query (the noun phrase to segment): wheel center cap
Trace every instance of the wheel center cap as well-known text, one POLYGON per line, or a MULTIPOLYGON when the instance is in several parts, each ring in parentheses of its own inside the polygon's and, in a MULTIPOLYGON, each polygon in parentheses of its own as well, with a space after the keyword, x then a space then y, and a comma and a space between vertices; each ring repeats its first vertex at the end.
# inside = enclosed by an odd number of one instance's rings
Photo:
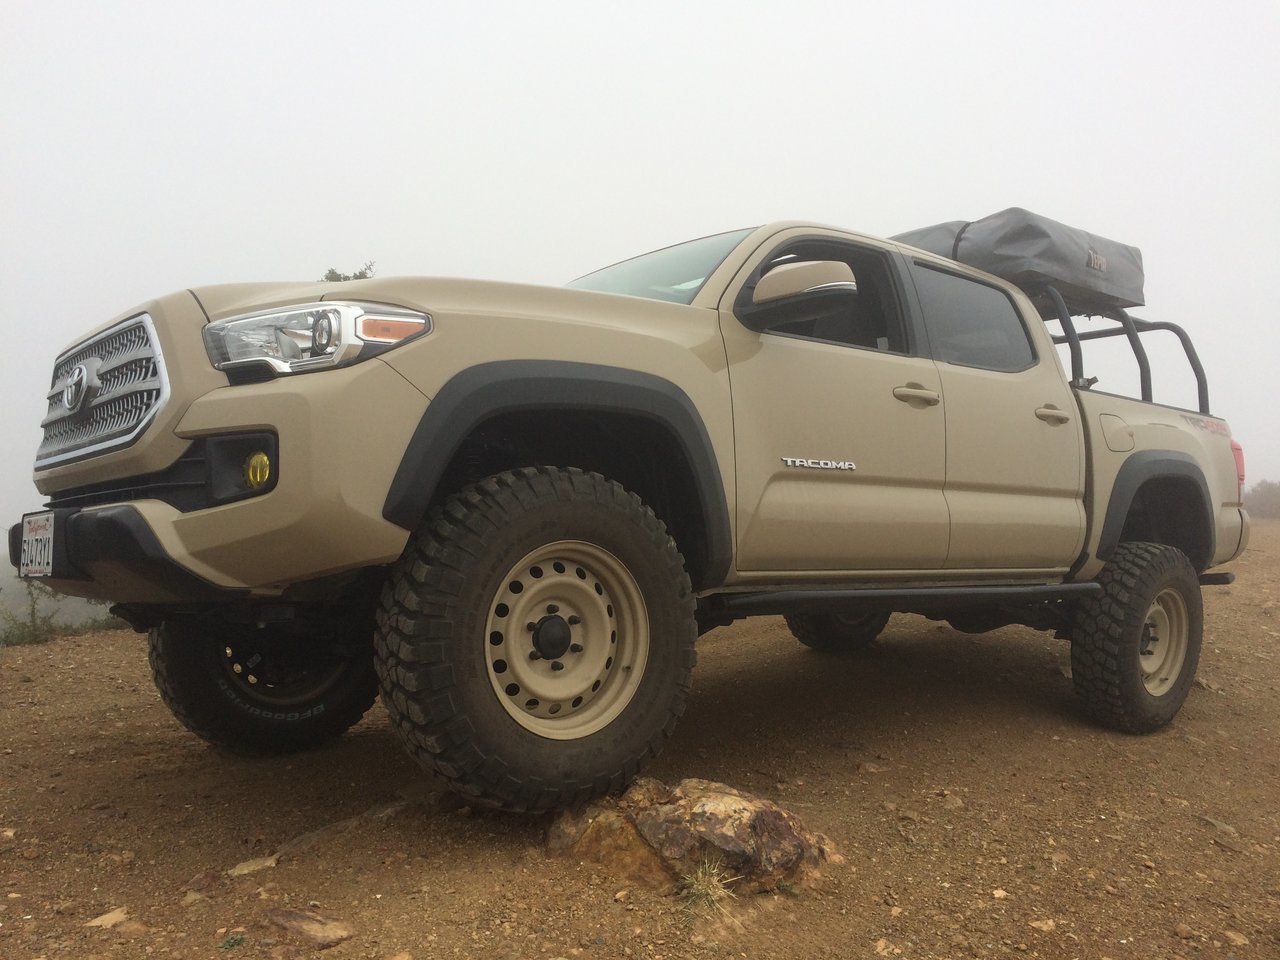
POLYGON ((565 619, 557 615, 549 615, 540 620, 533 634, 533 646, 544 659, 556 660, 562 657, 569 649, 572 641, 571 630, 565 619))

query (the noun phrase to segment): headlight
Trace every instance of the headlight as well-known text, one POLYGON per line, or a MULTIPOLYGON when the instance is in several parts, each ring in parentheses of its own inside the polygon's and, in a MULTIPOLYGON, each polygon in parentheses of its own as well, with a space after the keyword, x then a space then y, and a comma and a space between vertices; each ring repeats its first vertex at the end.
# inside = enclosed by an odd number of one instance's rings
POLYGON ((274 309, 212 322, 205 327, 203 336, 210 361, 219 369, 248 380, 345 365, 382 352, 406 340, 428 333, 432 324, 428 315, 398 308, 349 302, 322 302, 274 309))

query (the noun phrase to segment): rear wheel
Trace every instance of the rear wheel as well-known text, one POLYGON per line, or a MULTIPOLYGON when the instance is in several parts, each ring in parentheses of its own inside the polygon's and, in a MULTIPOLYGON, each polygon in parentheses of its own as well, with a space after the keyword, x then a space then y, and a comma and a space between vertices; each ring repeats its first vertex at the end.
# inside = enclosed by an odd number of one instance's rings
POLYGON ((785 620, 794 637, 801 643, 817 651, 827 653, 849 652, 865 648, 876 639, 886 626, 891 614, 887 612, 854 615, 842 614, 798 614, 785 616, 785 620))
POLYGON ((434 510, 391 574, 381 604, 376 649, 384 702, 399 734, 415 757, 453 782, 456 789, 487 804, 520 811, 550 810, 622 788, 664 744, 683 709, 695 659, 694 602, 683 560, 661 522, 637 497, 600 475, 544 466, 500 474, 467 488, 434 510))
POLYGON ((1197 573, 1181 550, 1162 544, 1134 542, 1120 544, 1098 578, 1104 589, 1102 596, 1079 602, 1071 645, 1073 684, 1088 711, 1097 721, 1124 732, 1149 733, 1167 724, 1180 709, 1194 680, 1202 643, 1202 602, 1197 573))
POLYGON ((361 718, 376 698, 377 682, 372 663, 371 626, 355 632, 306 631, 292 624, 262 627, 214 620, 171 620, 150 631, 149 659, 154 681, 164 701, 181 723, 201 738, 238 753, 250 755, 283 754, 313 747, 338 737, 361 718))

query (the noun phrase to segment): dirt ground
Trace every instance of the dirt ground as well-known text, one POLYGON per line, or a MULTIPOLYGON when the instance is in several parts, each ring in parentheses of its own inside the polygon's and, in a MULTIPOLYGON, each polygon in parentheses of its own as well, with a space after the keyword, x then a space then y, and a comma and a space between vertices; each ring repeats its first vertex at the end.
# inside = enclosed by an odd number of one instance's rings
POLYGON ((705 636, 689 710, 666 753, 648 772, 669 782, 692 776, 719 780, 778 802, 833 839, 848 864, 829 869, 817 889, 739 899, 711 916, 612 878, 599 868, 546 857, 542 846, 547 820, 471 811, 406 759, 379 706, 351 734, 327 749, 275 762, 232 758, 189 736, 167 713, 149 682, 143 638, 124 631, 0 651, 0 958, 303 957, 319 952, 310 941, 271 922, 272 910, 309 910, 346 926, 351 937, 322 953, 327 958, 807 958, 811 957, 1280 958, 1280 523, 1258 523, 1231 587, 1206 588, 1206 645, 1197 686, 1174 724, 1152 737, 1132 737, 1099 730, 1080 717, 1065 674, 1066 645, 1044 634, 1013 627, 975 638, 917 617, 896 617, 872 651, 845 659, 816 655, 791 640, 780 620, 749 621, 705 636), (275 864, 232 878, 227 869, 280 851, 301 836, 275 864), (107 929, 86 924, 121 908, 127 917, 107 929))

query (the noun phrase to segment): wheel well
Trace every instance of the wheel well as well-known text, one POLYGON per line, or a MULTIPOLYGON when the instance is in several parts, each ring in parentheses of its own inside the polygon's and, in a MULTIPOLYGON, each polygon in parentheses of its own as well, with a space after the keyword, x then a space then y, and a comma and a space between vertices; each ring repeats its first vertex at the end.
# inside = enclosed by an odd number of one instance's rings
POLYGON ((714 558, 710 557, 708 527, 701 510, 695 475, 677 437, 661 423, 628 414, 596 411, 549 410, 507 412, 481 422, 465 437, 442 474, 432 500, 435 504, 476 480, 505 470, 538 465, 573 467, 596 472, 616 481, 641 498, 666 526, 682 554, 695 589, 713 585, 706 582, 714 558))
POLYGON ((1201 490, 1192 480, 1182 477, 1161 477, 1147 480, 1137 490, 1130 504, 1119 539, 1123 542, 1142 541, 1160 543, 1176 547, 1186 555, 1198 571, 1204 570, 1212 560, 1213 544, 1212 530, 1201 490))

